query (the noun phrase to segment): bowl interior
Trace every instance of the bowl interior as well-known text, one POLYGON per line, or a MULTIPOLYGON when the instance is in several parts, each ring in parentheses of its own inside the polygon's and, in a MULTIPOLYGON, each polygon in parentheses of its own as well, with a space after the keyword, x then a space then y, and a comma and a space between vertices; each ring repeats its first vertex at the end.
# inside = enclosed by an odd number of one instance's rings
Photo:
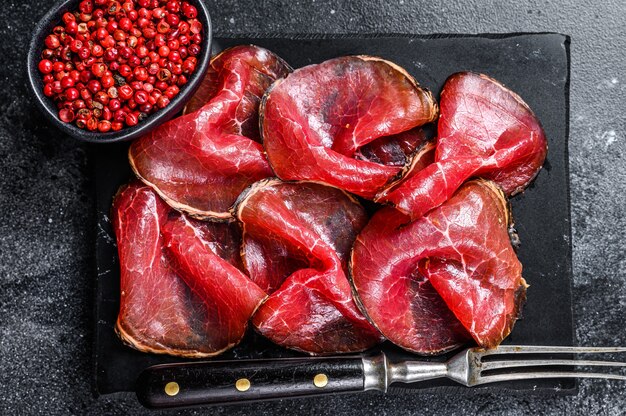
POLYGON ((43 95, 43 77, 39 71, 38 66, 44 46, 44 39, 60 21, 64 12, 77 10, 80 0, 64 0, 54 6, 50 10, 36 25, 30 44, 27 61, 29 82, 39 107, 48 120, 65 133, 82 141, 96 143, 110 143, 130 140, 146 134, 181 111, 187 101, 200 85, 210 61, 212 37, 212 30, 210 16, 202 0, 186 0, 198 9, 198 20, 202 23, 204 31, 200 52, 197 56, 198 61, 195 72, 188 78, 188 82, 181 88, 179 93, 166 107, 151 114, 144 120, 132 127, 126 127, 116 132, 101 133, 80 129, 72 123, 66 123, 59 120, 57 107, 52 99, 43 95))

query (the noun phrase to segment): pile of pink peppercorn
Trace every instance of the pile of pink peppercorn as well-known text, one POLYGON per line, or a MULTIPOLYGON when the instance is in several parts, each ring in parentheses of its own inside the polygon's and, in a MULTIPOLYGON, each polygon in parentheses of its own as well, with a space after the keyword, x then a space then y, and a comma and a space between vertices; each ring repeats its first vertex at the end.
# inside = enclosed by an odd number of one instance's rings
POLYGON ((45 39, 45 45, 38 67, 43 77, 43 93, 57 104, 59 119, 83 129, 102 132, 117 131, 127 126, 133 126, 150 114, 167 106, 195 70, 202 39, 202 24, 197 18, 197 9, 186 1, 172 0, 82 0, 76 11, 64 13, 62 20, 45 39))

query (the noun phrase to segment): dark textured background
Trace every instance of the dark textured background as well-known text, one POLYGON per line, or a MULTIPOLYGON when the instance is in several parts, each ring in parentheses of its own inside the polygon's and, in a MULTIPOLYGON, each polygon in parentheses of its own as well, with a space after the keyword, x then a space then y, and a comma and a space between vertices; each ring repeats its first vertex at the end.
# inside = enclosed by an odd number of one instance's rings
MULTIPOLYGON (((90 181, 86 147, 67 139, 55 138, 36 109, 28 91, 24 69, 27 46, 33 26, 52 2, 7 0, 0 6, 0 47, 2 88, 0 92, 0 333, 0 415, 27 414, 146 414, 131 395, 116 395, 94 399, 91 394, 92 291, 95 230, 93 185, 90 181)), ((554 31, 572 35, 572 70, 570 132, 570 158, 572 197, 575 325, 578 343, 590 345, 626 345, 626 279, 622 273, 626 262, 622 231, 626 225, 625 208, 626 96, 626 4, 619 0, 596 2, 579 0, 566 2, 473 0, 464 2, 391 0, 367 1, 208 1, 217 35, 256 32, 307 32, 356 33, 360 32, 467 33, 535 31, 554 31)), ((325 414, 329 413, 381 415, 440 414, 566 414, 619 415, 626 409, 626 384, 614 382, 582 382, 578 397, 504 397, 488 395, 465 398, 446 396, 384 396, 375 394, 292 401, 188 411, 180 414, 325 414)))

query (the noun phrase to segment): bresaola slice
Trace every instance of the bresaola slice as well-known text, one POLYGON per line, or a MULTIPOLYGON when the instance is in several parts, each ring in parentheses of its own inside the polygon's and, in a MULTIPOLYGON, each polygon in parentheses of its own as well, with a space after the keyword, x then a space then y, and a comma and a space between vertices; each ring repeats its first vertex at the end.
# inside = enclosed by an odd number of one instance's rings
POLYGON ((410 351, 427 354, 449 350, 463 343, 470 336, 481 346, 488 348, 496 346, 509 334, 519 314, 521 304, 525 298, 526 283, 521 274, 522 268, 511 244, 509 235, 510 217, 504 193, 491 181, 475 180, 466 183, 445 203, 414 222, 408 223, 405 215, 390 207, 384 208, 377 212, 355 241, 351 259, 352 281, 362 308, 380 331, 392 342, 410 351))
POLYGON ((162 246, 161 225, 166 222, 170 209, 150 188, 136 184, 122 188, 115 198, 112 210, 113 225, 117 239, 121 277, 120 286, 121 290, 120 305, 116 329, 123 341, 141 351, 157 353, 168 353, 192 357, 210 355, 221 350, 221 348, 212 348, 208 330, 191 324, 200 316, 206 316, 207 312, 203 302, 191 292, 170 266, 162 246))
POLYGON ((258 142, 259 136, 257 124, 260 98, 268 87, 277 79, 285 76, 291 70, 287 64, 268 50, 254 46, 239 46, 224 51, 213 59, 198 98, 189 103, 188 110, 198 109, 164 124, 154 131, 134 142, 129 151, 129 161, 133 170, 142 181, 153 188, 169 205, 194 217, 204 219, 227 220, 231 218, 229 210, 239 194, 250 184, 265 177, 272 176, 272 172, 265 158, 263 148, 258 142), (200 99, 210 96, 209 101, 198 108, 200 99))
POLYGON ((288 183, 272 178, 255 184, 238 200, 235 211, 244 228, 244 263, 251 279, 272 293, 254 315, 253 324, 260 333, 279 345, 313 354, 322 354, 363 351, 381 340, 381 336, 361 314, 354 302, 346 275, 348 255, 355 237, 368 220, 364 209, 349 195, 338 189, 310 182, 288 183))
POLYGON ((461 184, 471 177, 480 177, 493 180, 502 187, 507 195, 513 195, 524 190, 541 169, 547 153, 547 141, 543 130, 538 120, 526 103, 516 94, 486 75, 463 72, 452 75, 445 83, 440 100, 441 113, 438 124, 438 134, 435 163, 420 170, 407 172, 408 177, 389 186, 376 197, 377 202, 390 203, 413 219, 419 218, 431 209, 438 206, 449 198, 461 184))
POLYGON ((222 336, 225 342, 229 342, 231 346, 236 344, 244 335, 248 321, 267 294, 234 265, 223 259, 213 251, 220 250, 221 241, 216 241, 212 238, 207 239, 203 227, 189 219, 181 216, 164 224, 162 232, 164 244, 170 253, 173 267, 191 289, 195 293, 204 301, 208 308, 214 309, 216 315, 220 317, 219 327, 214 328, 215 336, 222 336))
POLYGON ((311 65, 297 70, 285 78, 276 82, 263 98, 260 113, 262 138, 270 164, 278 177, 285 180, 309 180, 325 183, 370 199, 400 170, 395 157, 384 157, 382 161, 370 156, 371 150, 359 151, 379 139, 384 140, 436 120, 438 113, 437 105, 429 91, 422 88, 406 71, 394 64, 379 58, 367 56, 349 56, 332 59, 316 65, 311 65))
POLYGON ((162 201, 154 191, 145 185, 134 183, 122 188, 114 200, 112 211, 120 263, 120 306, 116 329, 123 341, 141 351, 191 357, 206 357, 216 355, 237 344, 243 335, 250 316, 265 297, 265 293, 245 277, 239 269, 242 263, 239 255, 240 233, 236 224, 206 223, 189 219, 176 213, 162 201))

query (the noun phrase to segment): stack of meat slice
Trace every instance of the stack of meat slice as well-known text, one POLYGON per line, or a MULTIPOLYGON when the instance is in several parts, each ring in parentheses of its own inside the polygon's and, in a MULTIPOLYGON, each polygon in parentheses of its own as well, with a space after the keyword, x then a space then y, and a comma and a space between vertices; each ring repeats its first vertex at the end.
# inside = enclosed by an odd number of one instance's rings
MULTIPOLYGON (((246 323, 268 292, 271 296, 254 318, 254 324, 259 331, 281 345, 314 354, 361 351, 380 341, 382 336, 360 313, 354 302, 346 275, 348 255, 355 237, 368 220, 363 208, 343 191, 317 184, 284 184, 277 180, 255 185, 237 205, 246 232, 243 250, 246 268, 242 270, 240 252, 229 252, 228 262, 218 257, 223 248, 239 247, 238 223, 220 224, 199 222, 170 210, 147 185, 139 189, 163 212, 159 220, 150 217, 150 208, 128 209, 120 196, 114 204, 115 221, 127 225, 116 231, 122 267, 122 300, 117 328, 125 342, 142 350, 188 356, 204 356, 220 352, 238 342, 245 330, 246 323), (287 225, 300 227, 300 233, 319 246, 310 252, 284 236, 262 228, 268 219, 287 221, 288 216, 274 217, 269 209, 260 210, 256 207, 271 188, 275 210, 281 203, 297 212, 297 222, 278 224, 275 229, 284 232, 287 225), (149 222, 153 228, 152 250, 147 251, 140 237, 149 222), (145 264, 160 264, 158 269, 132 267, 137 258, 145 264), (278 303, 286 307, 285 313, 271 313, 278 303), (280 326, 282 320, 290 320, 292 327, 280 326), (214 231, 209 239, 205 236, 207 227, 214 231), (290 302, 294 296, 301 302, 290 302), (171 321, 180 324, 173 329, 171 321), (216 229, 229 230, 219 234, 216 229)), ((187 115, 172 121, 134 143, 129 152, 131 165, 139 177, 173 207, 197 217, 218 220, 228 219, 231 213, 226 211, 243 188, 255 178, 269 176, 269 167, 261 153, 251 159, 241 143, 260 151, 257 122, 260 97, 275 77, 284 75, 288 67, 277 57, 264 49, 249 46, 232 48, 214 58, 205 82, 186 108, 187 115), (245 176, 247 160, 266 167, 255 175, 245 176), (201 208, 218 204, 224 212, 201 208), (226 175, 229 165, 237 167, 226 175), (238 187, 223 186, 236 182, 238 187)), ((414 132, 382 146, 369 148, 370 155, 398 164, 405 162, 398 155, 397 149, 409 149, 415 140, 423 141, 421 132, 414 132)))
POLYGON ((187 106, 185 115, 171 121, 133 143, 129 152, 130 165, 146 186, 132 185, 121 190, 114 203, 113 212, 121 269, 121 302, 116 329, 123 340, 139 350, 195 357, 215 355, 235 345, 243 337, 249 318, 267 295, 244 274, 240 255, 241 231, 236 223, 223 224, 195 221, 169 208, 163 200, 172 207, 196 217, 226 220, 231 216, 228 210, 245 187, 257 180, 272 175, 258 140, 258 108, 261 97, 274 80, 287 74, 291 69, 280 58, 265 49, 253 46, 241 46, 226 50, 214 58, 199 90, 187 106))
POLYGON ((524 189, 540 170, 547 152, 547 141, 538 120, 521 98, 487 76, 470 73, 458 73, 448 79, 441 94, 441 112, 434 158, 435 162, 429 165, 414 164, 407 166, 400 178, 378 194, 377 201, 392 203, 396 209, 386 208, 377 213, 355 243, 352 260, 353 281, 363 309, 385 336, 406 349, 425 354, 435 353, 454 348, 471 336, 477 344, 486 347, 495 347, 509 334, 525 297, 526 284, 521 275, 521 266, 512 247, 509 231, 511 220, 505 195, 512 195, 524 189), (495 182, 465 181, 473 176, 488 178, 495 182))
POLYGON ((244 335, 247 323, 266 296, 272 294, 254 316, 253 324, 260 332, 280 345, 314 354, 361 351, 381 341, 381 335, 357 310, 346 275, 349 252, 357 234, 367 222, 367 216, 358 202, 340 190, 313 183, 283 183, 276 179, 255 184, 238 203, 237 213, 244 226, 244 265, 240 256, 241 236, 237 224, 206 222, 191 219, 172 210, 147 186, 135 183, 123 188, 114 201, 114 222, 121 264, 121 304, 116 328, 124 341, 142 351, 197 357, 217 354, 235 345, 244 335))
POLYGON ((376 144, 380 137, 403 128, 399 118, 407 124, 419 111, 406 110, 435 108, 427 105, 416 106, 412 88, 398 89, 392 70, 379 72, 383 61, 352 57, 336 59, 298 70, 273 86, 262 102, 262 134, 271 165, 280 178, 322 181, 363 196, 396 206, 378 212, 357 240, 352 259, 354 285, 364 311, 385 336, 409 350, 427 354, 448 350, 473 337, 478 344, 487 347, 495 346, 507 336, 517 317, 526 286, 508 234, 509 215, 504 194, 512 195, 523 190, 540 170, 547 152, 547 142, 539 121, 521 98, 496 81, 484 75, 467 72, 455 74, 448 79, 441 94, 437 142, 423 144, 395 179, 382 179, 391 168, 351 159, 364 145, 376 144), (477 176, 495 181, 463 183, 477 176), (341 83, 345 88, 326 88, 341 83), (383 92, 377 87, 384 84, 388 89, 383 92), (370 90, 365 89, 371 82, 375 86, 370 90))
POLYGON ((132 168, 145 185, 132 184, 121 191, 114 203, 114 218, 122 271, 122 296, 117 328, 124 341, 141 350, 188 356, 211 356, 240 341, 250 320, 257 331, 281 346, 315 354, 363 351, 386 338, 408 350, 426 355, 447 351, 473 339, 479 346, 494 347, 510 333, 525 296, 526 284, 510 240, 512 221, 505 196, 521 192, 538 173, 547 153, 546 138, 536 117, 521 98, 488 76, 459 72, 448 79, 441 94, 441 116, 431 93, 418 85, 401 67, 380 58, 365 56, 341 57, 294 71, 272 52, 253 46, 232 47, 214 58, 205 83, 189 103, 184 114, 134 143, 128 155, 132 168), (382 208, 370 219, 353 194, 392 206, 382 208), (423 126, 439 118, 437 141, 429 141, 423 126), (201 222, 188 216, 202 219, 229 223, 201 222))

